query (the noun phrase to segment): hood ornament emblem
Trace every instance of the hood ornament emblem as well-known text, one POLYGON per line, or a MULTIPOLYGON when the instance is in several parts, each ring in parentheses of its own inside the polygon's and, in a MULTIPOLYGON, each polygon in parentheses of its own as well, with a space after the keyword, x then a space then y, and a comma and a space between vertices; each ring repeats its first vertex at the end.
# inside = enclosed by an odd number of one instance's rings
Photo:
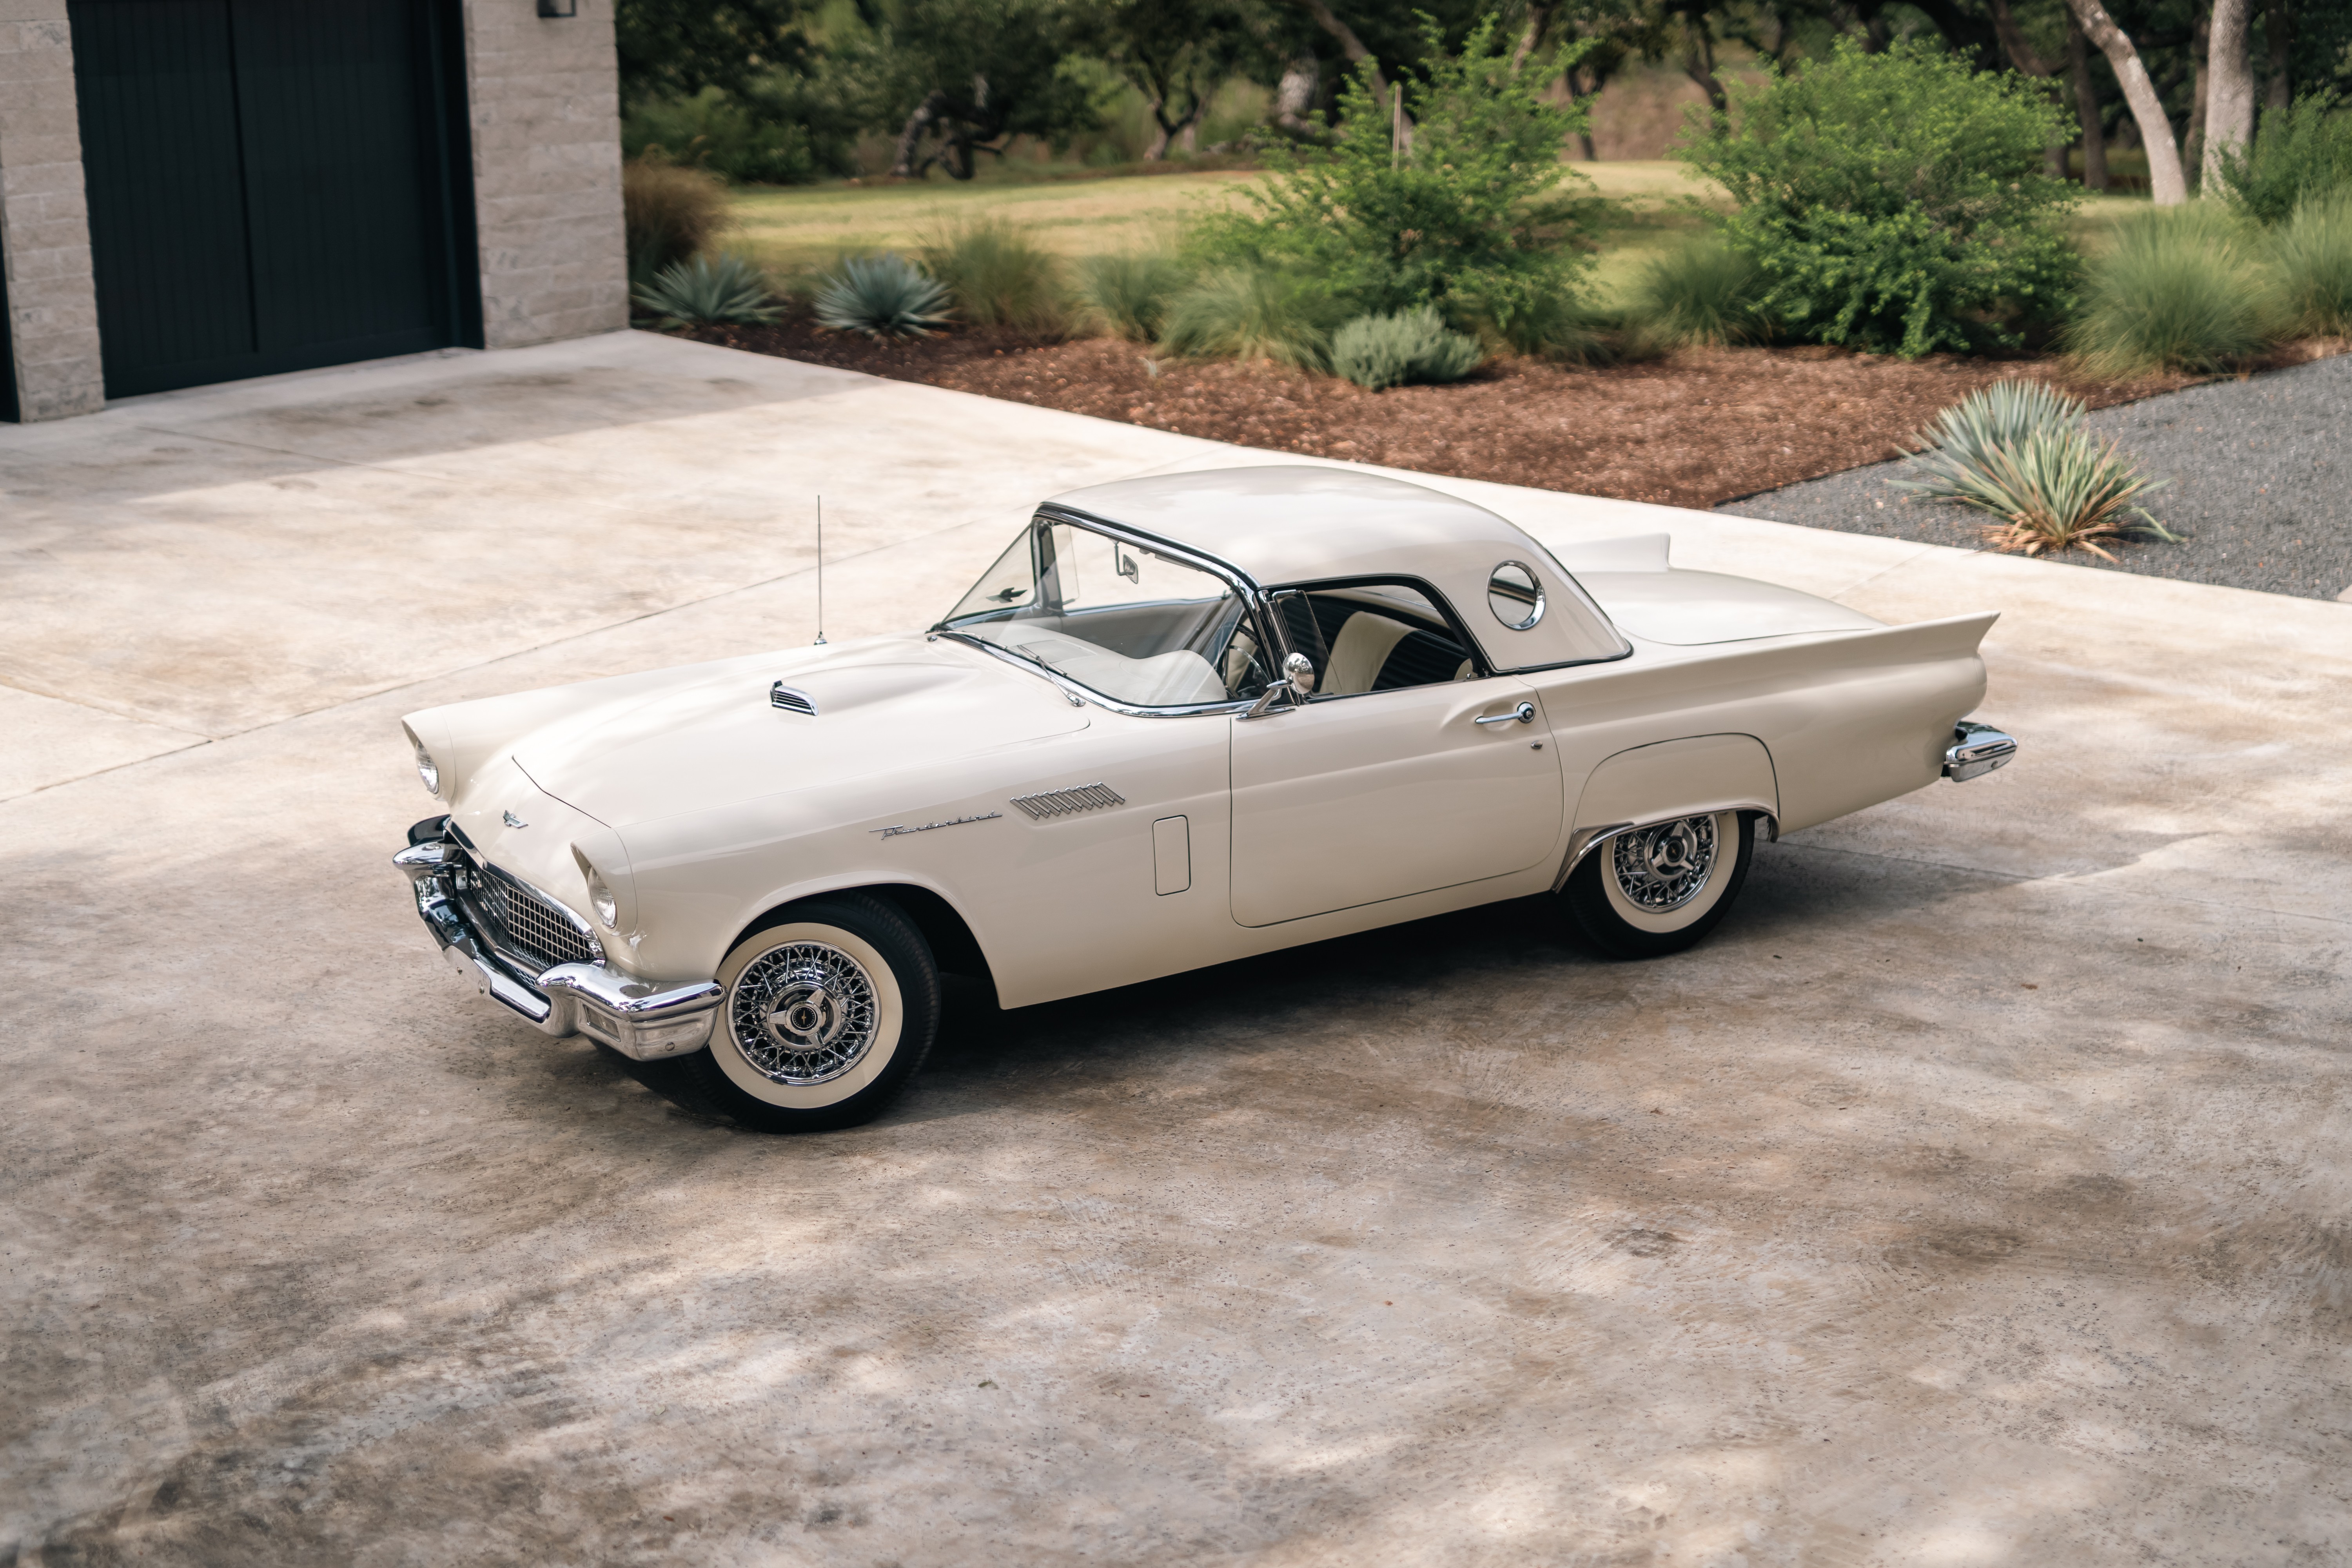
POLYGON ((502 812, 503 824, 509 829, 524 829, 530 825, 516 816, 511 810, 506 810, 502 812))

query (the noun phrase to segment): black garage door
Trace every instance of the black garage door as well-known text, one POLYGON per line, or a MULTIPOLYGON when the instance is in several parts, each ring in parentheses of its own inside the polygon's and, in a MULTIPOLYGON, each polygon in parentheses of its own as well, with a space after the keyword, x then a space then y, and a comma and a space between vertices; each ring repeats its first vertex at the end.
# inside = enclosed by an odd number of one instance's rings
POLYGON ((70 0, 69 7, 106 393, 119 396, 481 341, 455 0, 70 0))

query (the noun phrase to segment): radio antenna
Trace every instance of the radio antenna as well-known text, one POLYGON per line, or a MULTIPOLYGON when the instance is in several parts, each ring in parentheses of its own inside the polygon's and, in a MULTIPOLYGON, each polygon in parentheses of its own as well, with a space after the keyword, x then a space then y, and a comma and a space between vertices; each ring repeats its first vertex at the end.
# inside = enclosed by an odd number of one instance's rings
POLYGON ((816 498, 817 598, 817 634, 813 646, 827 646, 823 627, 824 615, 824 559, 822 497, 820 493, 816 498))

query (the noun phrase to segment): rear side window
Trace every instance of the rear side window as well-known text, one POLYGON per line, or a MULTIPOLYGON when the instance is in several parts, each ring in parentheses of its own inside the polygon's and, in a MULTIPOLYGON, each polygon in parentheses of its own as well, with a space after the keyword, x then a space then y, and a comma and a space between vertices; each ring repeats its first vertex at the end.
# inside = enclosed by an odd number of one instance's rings
POLYGON ((1316 668, 1315 699, 1344 697, 1471 679, 1479 673, 1475 658, 1445 614, 1422 586, 1404 582, 1376 582, 1281 592, 1276 598, 1290 650, 1306 654, 1316 668))

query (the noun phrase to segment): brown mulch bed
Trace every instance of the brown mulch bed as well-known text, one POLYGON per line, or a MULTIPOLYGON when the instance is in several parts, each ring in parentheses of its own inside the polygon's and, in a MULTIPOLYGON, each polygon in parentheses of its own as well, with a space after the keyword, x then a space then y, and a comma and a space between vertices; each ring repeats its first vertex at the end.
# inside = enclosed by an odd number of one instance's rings
POLYGON ((697 328, 687 334, 704 342, 1265 448, 1588 494, 1701 508, 1887 458, 1940 409, 1986 384, 2018 374, 2049 379, 2098 408, 2187 385, 2201 378, 2173 374, 2125 383, 2080 381, 2057 359, 1987 360, 1937 354, 1915 363, 1826 348, 1682 350, 1652 362, 1580 369, 1528 360, 1496 362, 1457 385, 1366 392, 1348 382, 1264 365, 1151 360, 1139 345, 1103 338, 1043 344, 1005 332, 968 328, 925 340, 885 343, 824 330, 801 314, 773 326, 697 328))

